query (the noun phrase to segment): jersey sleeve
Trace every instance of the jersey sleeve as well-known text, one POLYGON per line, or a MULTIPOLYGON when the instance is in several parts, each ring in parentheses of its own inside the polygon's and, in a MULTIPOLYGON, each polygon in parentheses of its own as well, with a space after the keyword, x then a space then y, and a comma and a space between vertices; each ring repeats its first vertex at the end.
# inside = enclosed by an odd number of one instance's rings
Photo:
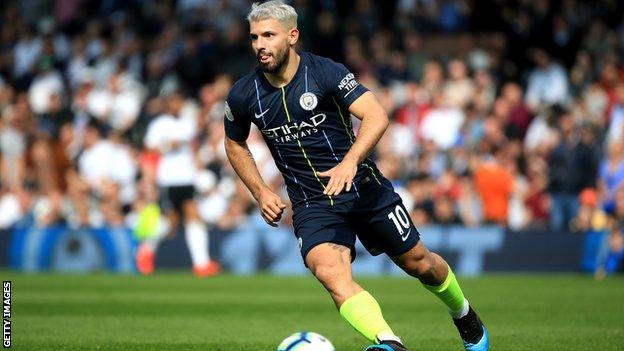
POLYGON ((369 90, 357 81, 354 74, 348 70, 345 66, 328 58, 322 68, 325 78, 325 88, 343 107, 347 108, 359 97, 369 90))
POLYGON ((245 141, 249 135, 251 122, 245 106, 245 99, 235 92, 233 87, 228 96, 225 105, 225 111, 224 126, 227 137, 235 141, 245 141))

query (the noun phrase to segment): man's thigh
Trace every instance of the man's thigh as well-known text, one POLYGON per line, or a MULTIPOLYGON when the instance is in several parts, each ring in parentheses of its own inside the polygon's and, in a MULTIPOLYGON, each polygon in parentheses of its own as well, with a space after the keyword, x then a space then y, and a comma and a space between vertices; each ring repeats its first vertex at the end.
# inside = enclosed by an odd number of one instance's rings
POLYGON ((331 271, 331 275, 351 274, 351 250, 349 247, 331 242, 324 242, 326 243, 321 243, 311 248, 305 258, 305 261, 311 272, 316 275, 324 275, 319 273, 320 270, 331 271))
POLYGON ((309 208, 297 209, 293 217, 293 223, 295 234, 297 238, 301 254, 307 267, 306 257, 310 251, 321 244, 328 243, 337 244, 348 248, 351 253, 351 260, 355 259, 355 248, 356 234, 344 215, 333 208, 329 207, 311 207, 309 208))

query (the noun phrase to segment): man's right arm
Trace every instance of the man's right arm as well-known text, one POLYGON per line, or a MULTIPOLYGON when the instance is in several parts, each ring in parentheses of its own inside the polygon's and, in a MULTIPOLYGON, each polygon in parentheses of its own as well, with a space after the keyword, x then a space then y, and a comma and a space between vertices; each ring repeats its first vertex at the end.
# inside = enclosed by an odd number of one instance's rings
POLYGON ((247 104, 244 97, 240 95, 240 91, 233 87, 228 97, 225 107, 225 116, 224 120, 225 134, 225 139, 224 143, 227 156, 231 164, 235 171, 252 194, 258 203, 264 220, 271 226, 277 227, 276 222, 280 221, 284 208, 286 207, 279 196, 273 192, 263 180, 259 172, 252 155, 247 145, 246 141, 249 135, 251 123, 249 113, 246 109, 247 104))
POLYGON ((261 177, 252 155, 245 141, 242 142, 233 140, 226 136, 224 144, 227 156, 232 166, 237 174, 252 194, 255 199, 258 200, 263 189, 268 188, 268 187, 261 177))
POLYGON ((274 227, 278 227, 276 223, 281 219, 285 205, 279 196, 273 192, 263 180, 259 172, 252 155, 245 141, 235 141, 226 136, 224 144, 227 156, 234 170, 249 190, 258 203, 263 217, 268 224, 274 227))

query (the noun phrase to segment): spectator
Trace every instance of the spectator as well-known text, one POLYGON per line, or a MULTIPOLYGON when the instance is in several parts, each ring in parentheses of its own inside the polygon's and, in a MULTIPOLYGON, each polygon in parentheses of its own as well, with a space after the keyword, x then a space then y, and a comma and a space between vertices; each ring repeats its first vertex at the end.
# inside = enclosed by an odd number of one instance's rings
POLYGON ((473 82, 468 75, 468 69, 465 62, 459 59, 455 59, 448 63, 448 70, 449 79, 445 85, 444 90, 444 101, 450 106, 464 108, 475 92, 475 87, 473 82))
POLYGON ((594 187, 597 171, 596 153, 592 149, 594 148, 592 135, 590 134, 581 139, 574 123, 573 118, 569 111, 564 110, 556 117, 559 134, 559 142, 552 152, 548 161, 550 169, 549 174, 549 191, 552 201, 550 224, 551 230, 562 230, 567 229, 570 222, 576 215, 578 208, 578 194, 585 188, 594 187))
POLYGON ((535 111, 539 106, 544 105, 567 104, 569 97, 569 91, 568 80, 564 68, 559 64, 554 62, 548 52, 543 49, 534 49, 532 55, 536 66, 529 75, 526 97, 527 104, 535 111))
POLYGON ((550 209, 550 199, 548 196, 548 166, 545 160, 538 156, 532 155, 527 159, 526 163, 528 168, 527 173, 527 180, 528 182, 526 191, 524 195, 524 204, 528 212, 527 222, 536 227, 544 227, 549 223, 550 209))
POLYGON ((487 155, 481 163, 476 169, 474 178, 475 186, 483 204, 483 218, 486 223, 493 223, 505 225, 508 219, 508 210, 509 202, 514 185, 512 175, 504 166, 505 152, 503 148, 497 147, 493 150, 491 155, 487 155))
POLYGON ((425 114, 422 124, 422 133, 424 138, 433 141, 441 150, 446 150, 457 144, 460 138, 460 129, 463 124, 465 117, 461 109, 456 106, 449 105, 440 91, 433 97, 433 107, 425 114))
POLYGON ((523 139, 526 134, 531 121, 534 118, 529 109, 524 102, 522 88, 516 83, 508 83, 503 86, 502 94, 502 98, 508 103, 509 109, 507 120, 508 126, 513 131, 507 132, 518 136, 523 139))
POLYGON ((460 192, 458 201, 459 215, 463 224, 470 227, 474 227, 481 224, 483 219, 482 203, 477 192, 473 181, 469 174, 464 174, 460 179, 460 192))
MULTIPOLYGON (((210 259, 208 248, 208 233, 205 224, 201 221, 195 198, 195 180, 197 169, 193 154, 192 143, 197 133, 196 128, 196 110, 191 108, 182 91, 173 82, 163 88, 163 95, 165 106, 165 112, 152 121, 145 137, 145 145, 150 149, 158 151, 161 155, 156 175, 156 182, 160 189, 160 206, 168 221, 170 235, 176 232, 181 221, 184 226, 185 237, 191 256, 194 273, 199 276, 209 276, 217 274, 220 268, 218 264, 210 259)), ((147 263, 138 267, 145 274, 149 274, 153 269, 153 258, 156 250, 155 246, 143 245, 140 250, 138 260, 147 263)))
POLYGON ((86 129, 84 143, 85 148, 77 160, 78 169, 81 177, 94 193, 100 196, 105 193, 112 197, 111 201, 126 205, 130 204, 135 199, 135 180, 137 169, 135 161, 126 147, 122 144, 116 143, 106 138, 101 124, 92 119, 86 129))

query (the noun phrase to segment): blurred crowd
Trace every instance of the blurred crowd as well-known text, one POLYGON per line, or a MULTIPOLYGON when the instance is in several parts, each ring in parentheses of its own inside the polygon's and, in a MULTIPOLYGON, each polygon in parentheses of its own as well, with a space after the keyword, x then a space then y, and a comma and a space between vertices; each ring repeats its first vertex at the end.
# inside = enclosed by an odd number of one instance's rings
MULTIPOLYGON (((373 156, 383 174, 394 182, 417 225, 437 224, 474 226, 493 223, 516 229, 582 230, 593 225, 615 228, 624 221, 624 4, 616 1, 546 0, 478 0, 319 1, 291 0, 299 14, 300 48, 342 62, 379 98, 393 120, 373 156)), ((251 2, 239 0, 124 1, 120 0, 24 0, 2 2, 0 25, 0 230, 25 220, 40 226, 62 223, 72 226, 133 226, 141 210, 159 197, 154 175, 160 152, 147 147, 144 139, 151 120, 166 112, 172 97, 162 91, 178 91, 183 98, 180 116, 192 122, 197 130, 191 145, 198 171, 195 183, 200 216, 205 222, 225 230, 233 229, 255 214, 255 204, 228 164, 222 147, 224 100, 233 82, 254 66, 244 18, 251 2)), ((286 197, 283 182, 257 129, 248 141, 264 180, 286 197)), ((624 246, 615 236, 614 245, 624 246)))

